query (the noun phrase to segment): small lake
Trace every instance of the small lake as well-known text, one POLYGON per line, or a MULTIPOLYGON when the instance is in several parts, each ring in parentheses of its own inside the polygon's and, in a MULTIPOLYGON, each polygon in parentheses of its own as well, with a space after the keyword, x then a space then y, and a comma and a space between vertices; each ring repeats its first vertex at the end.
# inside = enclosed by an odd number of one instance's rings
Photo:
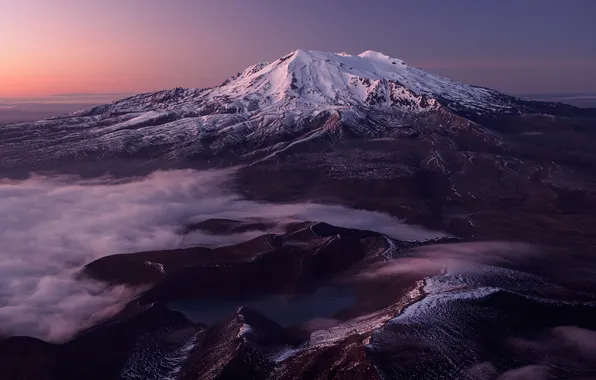
POLYGON ((242 305, 256 310, 282 326, 289 326, 308 321, 314 318, 331 317, 339 311, 355 306, 355 295, 352 289, 335 287, 325 287, 317 289, 314 293, 296 295, 290 298, 282 295, 266 295, 255 297, 221 298, 214 298, 186 300, 168 303, 168 308, 181 312, 189 319, 196 323, 203 323, 207 325, 212 325, 229 317, 242 305))

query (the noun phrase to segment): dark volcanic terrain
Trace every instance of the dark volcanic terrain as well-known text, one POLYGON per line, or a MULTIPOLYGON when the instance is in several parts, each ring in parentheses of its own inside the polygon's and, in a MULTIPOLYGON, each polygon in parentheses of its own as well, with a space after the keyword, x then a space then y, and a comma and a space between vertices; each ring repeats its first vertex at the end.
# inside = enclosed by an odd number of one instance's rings
MULTIPOLYGON (((230 176, 217 194, 180 180, 181 206, 172 200, 170 188, 155 180, 157 213, 148 215, 145 225, 124 234, 129 246, 144 249, 113 251, 110 239, 95 246, 93 257, 69 277, 72 281, 134 290, 134 296, 100 318, 91 313, 69 338, 44 340, 11 334, 10 326, 0 326, 0 380, 125 379, 578 379, 596 378, 596 259, 596 109, 520 99, 422 72, 401 61, 370 51, 357 56, 298 50, 269 64, 256 64, 217 87, 206 89, 177 89, 136 96, 62 117, 0 127, 0 186, 22 186, 27 191, 43 182, 43 175, 81 175, 80 183, 65 182, 45 192, 55 194, 88 185, 90 197, 104 198, 108 211, 134 214, 149 202, 133 189, 134 202, 119 210, 120 185, 142 181, 158 170, 192 169, 164 181, 204 176, 204 169, 224 168, 230 176), (147 248, 142 242, 163 232, 155 225, 172 229, 177 243, 147 248), (423 227, 391 234, 385 223, 404 224, 423 227), (175 206, 177 218, 155 222, 175 206), (327 205, 337 214, 331 219, 319 205, 327 205)), ((0 322, 13 306, 7 301, 0 305, 0 322)), ((107 215, 95 229, 114 229, 107 215)), ((19 194, 9 192, 1 202, 8 203, 19 194)), ((68 202, 55 215, 67 215, 68 202)), ((11 294, 0 291, 0 303, 11 294)), ((31 198, 32 210, 42 208, 31 198)))

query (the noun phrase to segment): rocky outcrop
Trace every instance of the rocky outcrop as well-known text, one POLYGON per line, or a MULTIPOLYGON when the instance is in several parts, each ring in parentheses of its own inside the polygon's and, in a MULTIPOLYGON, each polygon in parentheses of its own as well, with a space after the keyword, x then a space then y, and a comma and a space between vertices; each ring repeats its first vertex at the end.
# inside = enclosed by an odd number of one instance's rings
POLYGON ((87 379, 92 380, 119 379, 123 368, 131 356, 139 339, 146 334, 191 328, 199 329, 181 314, 156 305, 148 308, 131 308, 112 319, 81 333, 70 341, 60 344, 50 344, 33 338, 23 337, 12 337, 0 341, 0 377, 4 380, 64 380, 87 379))
MULTIPOLYGON (((368 250, 364 244, 366 239, 375 238, 387 247, 387 241, 379 233, 341 228, 321 223, 297 223, 289 226, 287 234, 277 235, 267 234, 240 244, 215 248, 202 247, 107 256, 86 265, 84 273, 96 279, 110 283, 131 285, 152 284, 152 288, 142 296, 141 302, 147 303, 206 296, 245 295, 265 293, 275 293, 306 288, 320 280, 326 279, 347 269, 367 257, 375 258, 385 250, 368 250)), ((229 221, 231 228, 237 227, 237 222, 229 221)), ((220 226, 224 223, 218 220, 220 226)))

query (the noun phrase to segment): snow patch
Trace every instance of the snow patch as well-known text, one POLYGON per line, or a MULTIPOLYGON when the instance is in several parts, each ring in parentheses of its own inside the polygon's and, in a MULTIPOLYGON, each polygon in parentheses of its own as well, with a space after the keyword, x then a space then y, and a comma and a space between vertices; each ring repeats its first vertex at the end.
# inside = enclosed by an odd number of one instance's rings
POLYGON ((154 268, 160 272, 160 273, 165 275, 166 273, 163 264, 149 261, 146 261, 143 263, 154 268))

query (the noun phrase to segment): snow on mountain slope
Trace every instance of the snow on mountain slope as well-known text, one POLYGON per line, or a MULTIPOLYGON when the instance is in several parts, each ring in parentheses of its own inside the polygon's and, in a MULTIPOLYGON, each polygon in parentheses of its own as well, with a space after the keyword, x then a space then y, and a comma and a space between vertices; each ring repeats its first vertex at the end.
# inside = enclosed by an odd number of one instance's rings
POLYGON ((267 156, 301 142, 323 137, 342 138, 346 136, 367 137, 390 137, 408 135, 432 128, 468 129, 472 123, 456 113, 520 112, 516 107, 516 99, 488 89, 465 85, 409 66, 402 61, 371 51, 356 55, 297 50, 271 63, 260 63, 252 66, 216 87, 205 89, 176 89, 139 95, 70 115, 32 123, 0 127, 0 165, 11 166, 21 161, 40 161, 64 156, 137 154, 142 151, 154 155, 168 154, 172 157, 232 153, 236 155, 248 154, 259 149, 267 156))
POLYGON ((356 56, 315 51, 306 52, 298 50, 270 64, 261 64, 251 67, 225 84, 210 91, 208 96, 213 100, 223 98, 242 103, 245 108, 249 105, 251 100, 260 100, 261 106, 287 103, 295 98, 304 105, 329 106, 360 106, 364 105, 403 106, 410 111, 419 111, 425 107, 419 103, 425 96, 431 108, 439 97, 452 102, 459 102, 468 107, 482 109, 489 107, 496 109, 509 107, 509 103, 503 100, 502 96, 495 91, 461 84, 406 65, 403 61, 389 57, 375 51, 368 51, 356 56))
POLYGON ((230 113, 251 112, 274 106, 286 109, 299 106, 323 109, 368 106, 383 106, 400 108, 407 111, 421 111, 429 107, 435 107, 439 99, 454 105, 476 109, 489 109, 494 110, 510 108, 513 98, 488 89, 466 85, 409 66, 399 59, 394 59, 377 52, 367 51, 359 55, 353 55, 297 50, 271 63, 260 63, 250 67, 216 87, 204 90, 190 89, 178 89, 134 96, 109 106, 97 107, 94 112, 121 111, 173 107, 182 111, 203 113, 224 112, 230 113))

